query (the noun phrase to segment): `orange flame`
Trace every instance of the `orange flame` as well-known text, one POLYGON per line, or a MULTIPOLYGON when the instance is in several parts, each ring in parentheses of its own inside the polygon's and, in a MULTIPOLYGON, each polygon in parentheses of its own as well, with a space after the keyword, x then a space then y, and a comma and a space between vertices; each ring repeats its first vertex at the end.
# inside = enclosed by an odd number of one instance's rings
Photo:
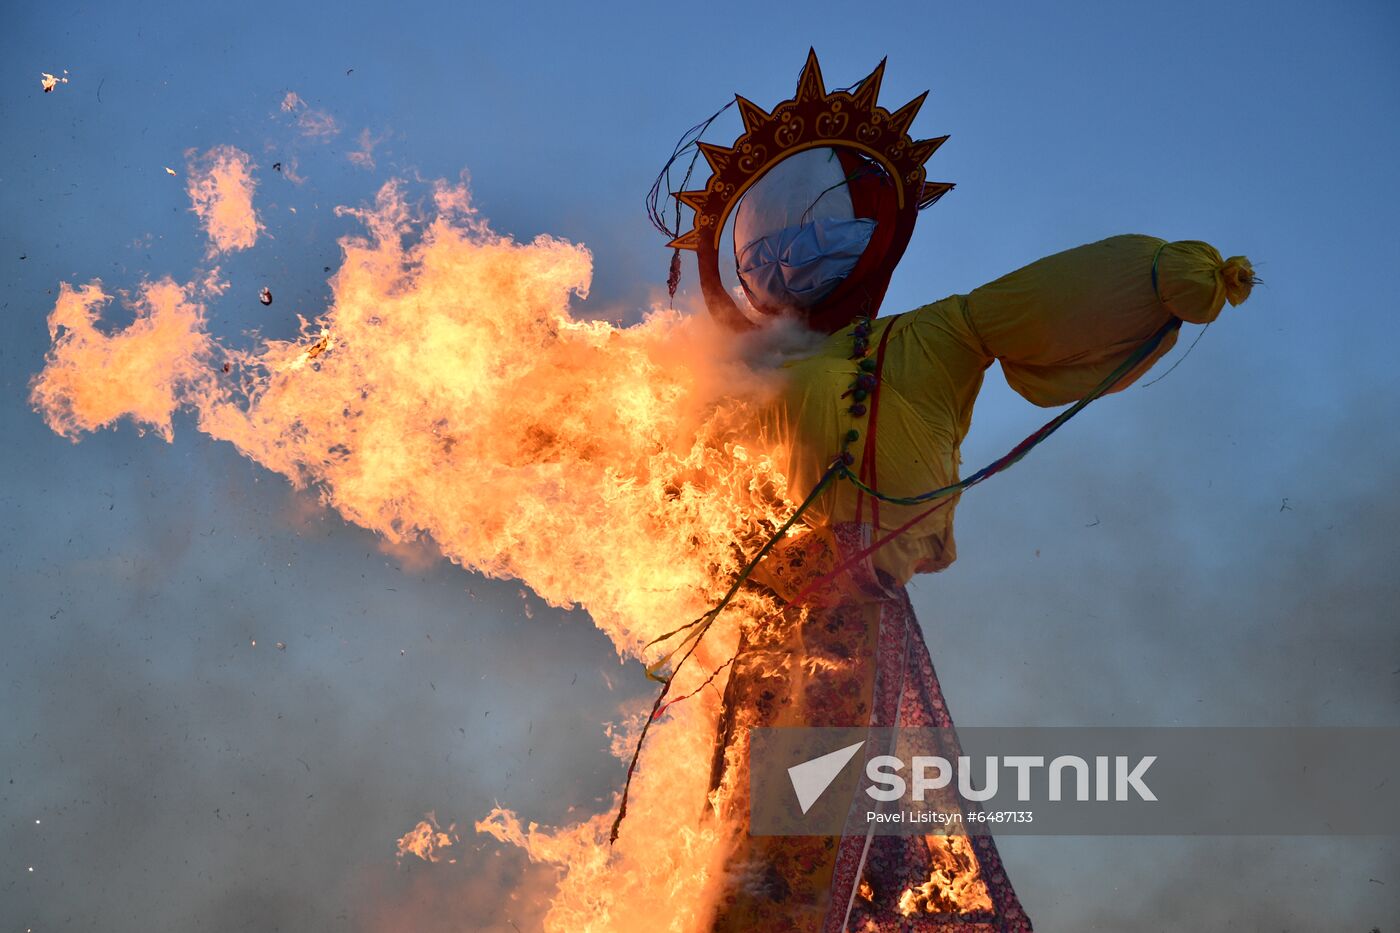
POLYGON ((383 141, 383 137, 374 137, 368 129, 363 129, 359 135, 358 140, 358 148, 347 153, 347 159, 353 164, 359 167, 372 170, 376 167, 376 161, 374 157, 374 150, 383 141))
POLYGON ((980 875, 976 858, 968 838, 960 835, 924 837, 934 857, 934 867, 927 881, 909 888, 902 892, 898 902, 899 911, 908 918, 922 913, 946 915, 990 911, 993 907, 990 895, 980 875))
POLYGON ((341 127, 332 115, 324 111, 310 107, 295 91, 288 91, 280 104, 280 109, 294 118, 302 135, 309 138, 320 140, 327 140, 339 134, 341 127))
POLYGON ((31 401, 54 431, 76 441, 79 434, 111 425, 127 416, 142 430, 150 428, 168 441, 172 438, 171 416, 188 392, 206 381, 214 347, 204 331, 204 307, 191 299, 192 289, 165 279, 143 285, 133 304, 136 318, 123 330, 108 337, 97 328, 101 308, 111 300, 98 280, 76 289, 63 282, 47 324, 52 344, 43 373, 33 382, 31 401))
POLYGON ((264 228, 253 207, 253 194, 256 183, 252 176, 252 160, 247 154, 231 146, 217 146, 196 158, 192 152, 187 153, 189 164, 187 189, 194 210, 210 239, 209 255, 251 248, 264 228))
MULTIPOLYGON (((767 377, 734 353, 734 341, 707 320, 658 308, 631 328, 574 317, 568 303, 590 285, 591 257, 582 246, 543 236, 525 245, 494 233, 471 208, 465 187, 440 184, 435 192, 436 215, 419 228, 397 184, 385 185, 374 209, 346 211, 363 222, 368 234, 342 240, 343 264, 332 280, 333 304, 294 341, 264 340, 252 352, 229 349, 204 334, 200 287, 157 282, 138 297, 136 323, 110 335, 97 329, 97 309, 106 298, 98 283, 62 292, 50 322, 56 340, 30 398, 54 430, 69 436, 111 425, 124 415, 170 439, 172 413, 181 406, 194 411, 200 429, 301 486, 315 487, 326 504, 396 545, 431 539, 453 561, 492 576, 519 578, 552 605, 584 607, 624 656, 640 657, 645 643, 709 607, 744 559, 733 543, 750 544, 792 509, 778 465, 785 454, 760 434, 757 415, 772 388, 767 377)), ((718 818, 696 820, 706 799, 718 701, 715 691, 703 691, 656 723, 633 784, 628 826, 616 846, 606 845, 611 812, 549 831, 498 808, 475 826, 558 870, 559 883, 545 926, 559 931, 701 929, 709 914, 704 893, 717 875, 728 831, 718 818)), ((744 595, 677 679, 672 695, 690 693, 733 652, 738 618, 766 611, 754 596, 744 595)), ((614 752, 627 757, 645 711, 636 708, 611 736, 614 752)), ((723 787, 711 809, 722 811, 723 787)))
POLYGON ((443 851, 450 848, 458 841, 455 824, 450 824, 445 831, 439 825, 434 812, 430 810, 415 827, 397 841, 398 859, 401 863, 405 856, 412 855, 429 863, 444 862, 455 865, 456 858, 447 856, 443 851))

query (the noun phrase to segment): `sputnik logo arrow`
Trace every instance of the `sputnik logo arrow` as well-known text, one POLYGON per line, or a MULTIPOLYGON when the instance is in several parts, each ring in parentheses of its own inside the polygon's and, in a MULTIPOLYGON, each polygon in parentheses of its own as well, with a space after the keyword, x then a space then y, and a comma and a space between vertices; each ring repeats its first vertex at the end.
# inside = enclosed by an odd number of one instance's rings
POLYGON ((840 773, 855 754, 864 745, 863 741, 790 767, 788 773, 804 816, 840 773))

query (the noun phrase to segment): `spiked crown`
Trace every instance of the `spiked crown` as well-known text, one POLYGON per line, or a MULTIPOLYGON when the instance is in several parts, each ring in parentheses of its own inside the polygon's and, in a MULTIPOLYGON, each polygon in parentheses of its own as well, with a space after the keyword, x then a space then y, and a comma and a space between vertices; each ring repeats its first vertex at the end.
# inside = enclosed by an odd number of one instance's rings
POLYGON ((735 95, 744 130, 730 147, 697 143, 712 173, 704 189, 680 191, 674 195, 693 211, 693 227, 667 245, 698 253, 702 288, 710 311, 723 322, 740 329, 752 326, 725 289, 719 276, 718 251, 727 221, 745 193, 775 165, 798 152, 823 146, 877 163, 892 185, 892 198, 876 213, 879 223, 886 225, 878 248, 870 253, 814 316, 813 326, 832 332, 859 314, 874 315, 890 276, 910 237, 918 210, 933 203, 953 187, 952 183, 927 181, 924 164, 948 137, 915 140, 908 130, 927 96, 926 91, 892 113, 877 103, 885 66, 884 60, 853 89, 827 92, 815 51, 810 50, 794 96, 767 111, 743 96, 735 95))
POLYGON ((802 150, 819 147, 846 148, 860 152, 880 163, 894 180, 897 206, 902 208, 912 196, 918 208, 931 204, 954 186, 947 182, 927 182, 924 164, 949 137, 913 140, 907 132, 928 94, 924 92, 893 113, 876 103, 886 62, 882 61, 854 90, 827 93, 815 51, 809 52, 794 98, 781 102, 769 113, 743 96, 735 95, 745 132, 729 147, 697 143, 713 174, 704 189, 678 192, 675 196, 694 211, 695 228, 667 244, 678 249, 698 250, 700 237, 709 236, 717 248, 726 220, 746 190, 778 162, 802 150))

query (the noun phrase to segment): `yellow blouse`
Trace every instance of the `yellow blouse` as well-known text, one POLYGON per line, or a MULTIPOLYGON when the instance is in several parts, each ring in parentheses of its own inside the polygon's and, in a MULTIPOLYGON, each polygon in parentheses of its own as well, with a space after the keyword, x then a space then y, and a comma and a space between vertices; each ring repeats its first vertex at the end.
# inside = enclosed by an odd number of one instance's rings
MULTIPOLYGON (((1168 242, 1149 236, 1122 235, 1046 257, 965 295, 956 295, 915 310, 873 322, 868 355, 875 356, 885 330, 889 330, 880 377, 875 459, 877 489, 893 496, 910 496, 957 482, 961 442, 966 435, 985 370, 997 359, 1011 388, 1038 406, 1069 404, 1087 394, 1174 316, 1196 324, 1214 320, 1227 300, 1236 305, 1247 298, 1254 274, 1243 256, 1224 261, 1211 245, 1196 241, 1168 242)), ((774 418, 792 456, 786 468, 792 495, 804 498, 842 449, 842 439, 854 427, 862 438, 849 447, 861 472, 870 415, 852 415, 849 392, 861 370, 853 358, 853 326, 830 336, 814 355, 787 365, 788 378, 774 418)), ((873 554, 873 565, 904 584, 915 573, 940 571, 956 558, 953 530, 954 500, 934 512, 873 554)), ((872 520, 871 498, 866 496, 857 515, 858 490, 849 482, 839 482, 821 495, 806 515, 817 528, 843 522, 872 520)), ((881 504, 873 535, 878 539, 930 507, 881 504)), ((1113 390, 1127 388, 1176 342, 1173 332, 1113 390)))

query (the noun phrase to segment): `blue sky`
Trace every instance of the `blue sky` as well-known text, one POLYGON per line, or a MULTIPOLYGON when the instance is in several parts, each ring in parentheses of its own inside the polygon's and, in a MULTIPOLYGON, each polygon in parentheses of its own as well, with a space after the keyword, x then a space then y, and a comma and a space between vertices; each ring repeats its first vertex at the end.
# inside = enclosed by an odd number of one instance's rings
MULTIPOLYGON (((210 309, 215 332, 285 334, 324 305, 337 236, 353 228, 331 208, 365 202, 384 179, 469 176, 478 206, 498 229, 524 239, 545 233, 587 243, 597 266, 589 312, 635 318, 664 282, 669 256, 645 219, 642 198, 678 134, 739 91, 763 105, 791 94, 808 46, 816 46, 830 86, 850 84, 888 55, 883 102, 896 104, 931 88, 915 132, 951 136, 930 169, 959 188, 924 215, 884 305, 887 314, 963 291, 1046 253, 1124 231, 1204 240, 1252 258, 1266 285, 1217 323, 1169 379, 1110 398, 959 507, 959 564, 915 586, 915 599, 955 717, 963 724, 1398 724, 1400 717, 1395 420, 1400 384, 1388 344, 1396 319, 1400 15, 1391 4, 1185 3, 806 5, 346 4, 337 5, 7 4, 0 14, 0 596, 0 929, 372 929, 383 905, 430 903, 420 929, 510 928, 502 891, 524 869, 477 841, 460 869, 500 882, 463 905, 451 870, 394 870, 391 841, 428 808, 468 825, 498 798, 547 823, 617 787, 599 725, 647 687, 585 621, 441 563, 403 565, 271 475, 178 422, 172 446, 123 426, 73 445, 49 432, 25 400, 48 343, 44 322, 60 280, 130 288, 147 276, 188 277, 204 251, 179 178, 187 150, 231 143, 253 154, 269 237, 223 265, 233 289, 210 309), (301 139, 277 107, 290 90, 343 128, 329 143, 301 139), (373 171, 346 160, 363 130, 377 141, 373 171), (65 69, 70 82, 42 95, 38 74, 65 69), (295 158, 302 186, 270 170, 295 158), (254 300, 263 283, 278 296, 270 312, 254 300)), ((1368 929, 1400 914, 1395 840, 1015 839, 1001 848, 1027 909, 1044 929, 1368 929)), ((980 466, 1044 420, 991 377, 964 458, 980 466)))

